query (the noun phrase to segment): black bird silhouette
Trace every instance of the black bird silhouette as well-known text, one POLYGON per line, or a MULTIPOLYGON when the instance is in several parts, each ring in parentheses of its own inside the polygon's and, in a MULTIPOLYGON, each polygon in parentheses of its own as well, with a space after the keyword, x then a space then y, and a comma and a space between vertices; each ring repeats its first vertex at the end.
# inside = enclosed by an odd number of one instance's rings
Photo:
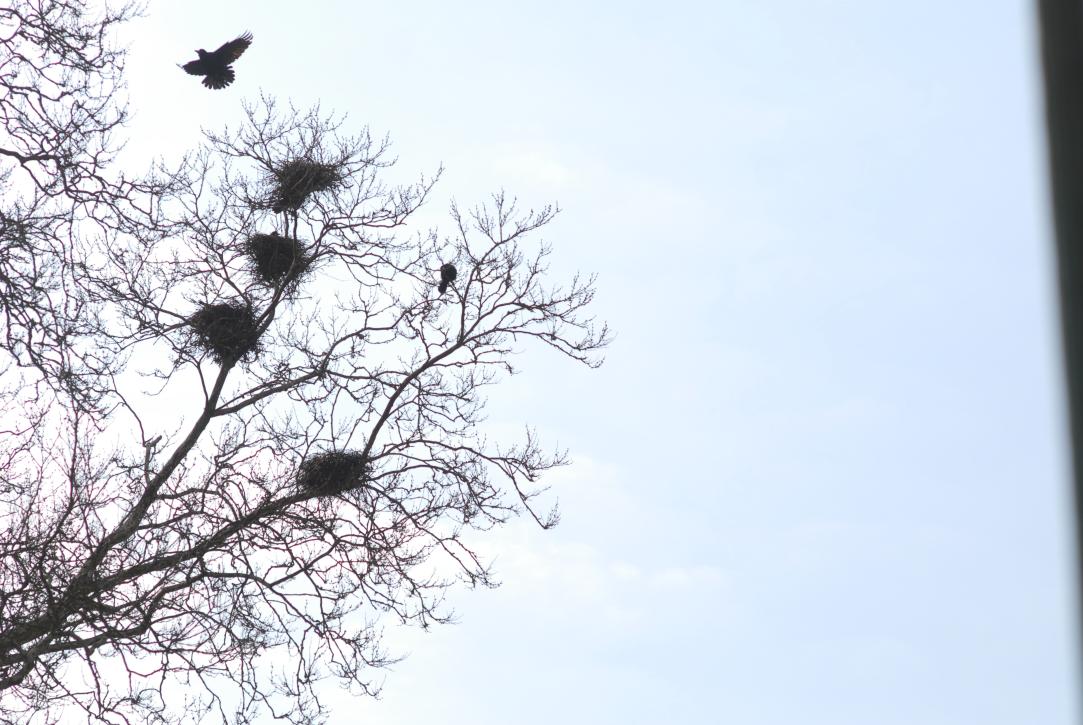
POLYGON ((450 263, 446 263, 441 266, 440 270, 441 280, 438 286, 438 290, 440 294, 443 294, 446 290, 450 282, 454 281, 457 276, 457 271, 455 266, 450 263))
POLYGON ((187 63, 181 66, 188 74, 205 76, 202 82, 205 87, 212 89, 219 89, 224 88, 234 81, 235 77, 231 64, 239 58, 251 44, 253 37, 251 33, 247 32, 242 35, 224 44, 216 50, 209 53, 203 49, 197 50, 198 59, 187 63))

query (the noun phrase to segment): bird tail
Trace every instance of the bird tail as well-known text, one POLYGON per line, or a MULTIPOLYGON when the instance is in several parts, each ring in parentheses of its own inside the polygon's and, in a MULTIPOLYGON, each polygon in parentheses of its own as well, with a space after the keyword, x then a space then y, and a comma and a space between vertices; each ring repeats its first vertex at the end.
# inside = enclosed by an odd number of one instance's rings
POLYGON ((208 73, 203 81, 203 85, 211 89, 221 89, 231 84, 235 79, 235 73, 232 67, 227 67, 219 72, 212 73, 208 73))
POLYGON ((448 281, 441 281, 438 286, 438 290, 441 295, 446 292, 448 285, 448 281))

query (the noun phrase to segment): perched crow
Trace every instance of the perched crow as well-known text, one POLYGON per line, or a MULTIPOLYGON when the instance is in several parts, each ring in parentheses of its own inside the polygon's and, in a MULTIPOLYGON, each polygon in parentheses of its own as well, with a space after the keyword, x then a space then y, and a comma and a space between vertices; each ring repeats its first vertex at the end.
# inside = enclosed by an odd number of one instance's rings
POLYGON ((231 64, 241 56, 251 43, 253 36, 247 32, 239 37, 224 44, 216 50, 209 53, 203 49, 196 50, 199 59, 185 63, 182 67, 188 74, 205 76, 202 82, 207 88, 216 89, 224 88, 234 81, 235 77, 231 64))
POLYGON ((438 286, 438 290, 440 294, 443 294, 446 290, 450 282, 454 281, 457 276, 457 271, 455 266, 450 263, 446 263, 441 266, 440 270, 441 280, 438 286))

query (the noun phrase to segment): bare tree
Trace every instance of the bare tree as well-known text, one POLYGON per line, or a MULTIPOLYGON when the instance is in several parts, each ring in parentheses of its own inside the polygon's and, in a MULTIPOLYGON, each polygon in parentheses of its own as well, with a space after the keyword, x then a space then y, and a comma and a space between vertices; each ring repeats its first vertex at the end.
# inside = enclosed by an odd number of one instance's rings
POLYGON ((145 183, 114 174, 111 166, 117 146, 116 135, 128 118, 121 94, 124 53, 115 44, 115 29, 136 14, 133 4, 110 5, 79 0, 13 0, 0 6, 0 349, 28 374, 21 379, 22 386, 43 384, 85 407, 93 407, 101 394, 102 377, 108 374, 110 363, 93 342, 94 311, 80 291, 90 263, 79 223, 95 219, 114 227, 146 218, 151 189, 145 183))
POLYGON ((96 406, 79 405, 79 398, 16 396, 0 447, 0 713, 9 722, 49 722, 74 707, 101 722, 250 722, 261 711, 297 723, 317 722, 326 710, 314 685, 324 677, 338 678, 357 693, 372 693, 372 669, 391 661, 380 646, 379 621, 385 615, 424 626, 447 619, 442 596, 454 581, 490 586, 491 572, 468 538, 525 511, 545 528, 557 523, 556 509, 538 509, 538 476, 566 461, 562 452, 546 453, 529 430, 518 443, 487 439, 481 427, 485 388, 509 374, 518 345, 538 342, 577 362, 597 366, 609 333, 588 316, 594 278, 550 284, 546 262, 550 249, 536 235, 558 213, 554 207, 523 211, 503 193, 468 211, 452 206, 449 231, 405 235, 406 224, 427 199, 440 173, 403 185, 387 185, 388 141, 343 133, 343 121, 319 112, 280 111, 266 99, 250 107, 241 128, 208 135, 205 146, 154 181, 134 187, 154 214, 117 213, 96 219, 95 245, 76 263, 79 298, 96 311, 85 330, 102 365, 96 406), (442 266, 451 263, 458 271, 441 295, 442 266))

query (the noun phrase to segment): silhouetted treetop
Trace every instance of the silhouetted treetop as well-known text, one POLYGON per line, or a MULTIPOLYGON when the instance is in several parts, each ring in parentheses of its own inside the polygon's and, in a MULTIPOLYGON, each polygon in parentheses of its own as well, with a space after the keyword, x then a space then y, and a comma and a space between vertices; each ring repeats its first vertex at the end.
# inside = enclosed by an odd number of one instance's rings
POLYGON ((46 720, 74 705, 93 719, 120 714, 139 722, 249 721, 261 710, 294 723, 311 723, 324 713, 315 684, 330 676, 358 694, 373 693, 372 670, 393 660, 379 645, 379 614, 423 626, 448 620, 444 594, 453 583, 494 585, 488 563, 470 537, 524 513, 546 528, 558 522, 556 503, 543 504, 542 475, 567 461, 563 451, 546 451, 529 428, 521 439, 492 437, 484 431, 485 389, 513 370, 512 359, 524 342, 537 341, 590 366, 599 366, 609 331, 590 317, 593 277, 549 283, 549 247, 534 238, 558 214, 554 206, 526 210, 502 193, 466 211, 452 205, 448 232, 408 233, 407 225, 432 191, 438 172, 401 185, 383 181, 390 145, 317 110, 281 109, 267 98, 248 106, 241 126, 207 134, 205 144, 173 167, 158 170, 168 182, 154 187, 154 214, 135 227, 119 225, 100 237, 99 266, 84 281, 87 302, 100 311, 88 332, 102 353, 121 364, 103 396, 114 404, 91 417, 78 406, 25 407, 10 427, 23 432, 0 441, 0 566, 0 713, 15 721, 46 720), (298 158, 327 172, 295 207, 278 214, 267 205, 298 158), (433 286, 433 269, 440 269, 440 285, 457 284, 453 301, 433 286), (183 703, 168 696, 175 684, 186 688, 183 703))
MULTIPOLYGON (((0 163, 0 418, 0 722, 50 723, 74 717, 96 722, 252 722, 261 713, 293 723, 318 722, 326 713, 317 684, 328 677, 355 694, 374 694, 373 669, 393 661, 379 643, 383 616, 424 627, 450 619, 444 596, 451 585, 493 586, 489 562, 475 547, 479 534, 524 513, 546 528, 558 522, 556 503, 545 498, 542 476, 567 462, 565 452, 545 449, 529 427, 518 437, 485 431, 486 389, 506 378, 523 344, 540 343, 592 368, 600 365, 610 332, 589 314, 595 291, 592 275, 554 281, 547 264, 553 249, 537 236, 559 213, 554 205, 526 208, 503 192, 467 209, 453 204, 445 227, 410 229, 442 170, 390 183, 390 141, 317 108, 302 111, 265 97, 245 105, 239 125, 206 134, 200 146, 173 164, 159 163, 144 177, 110 176, 111 134, 126 118, 117 91, 122 57, 107 41, 111 27, 130 15, 130 8, 94 16, 81 1, 17 2, 0 10, 0 44, 15 57, 0 60, 0 163)), ((212 89, 229 83, 234 62, 252 40, 248 33, 193 61, 212 89)))

